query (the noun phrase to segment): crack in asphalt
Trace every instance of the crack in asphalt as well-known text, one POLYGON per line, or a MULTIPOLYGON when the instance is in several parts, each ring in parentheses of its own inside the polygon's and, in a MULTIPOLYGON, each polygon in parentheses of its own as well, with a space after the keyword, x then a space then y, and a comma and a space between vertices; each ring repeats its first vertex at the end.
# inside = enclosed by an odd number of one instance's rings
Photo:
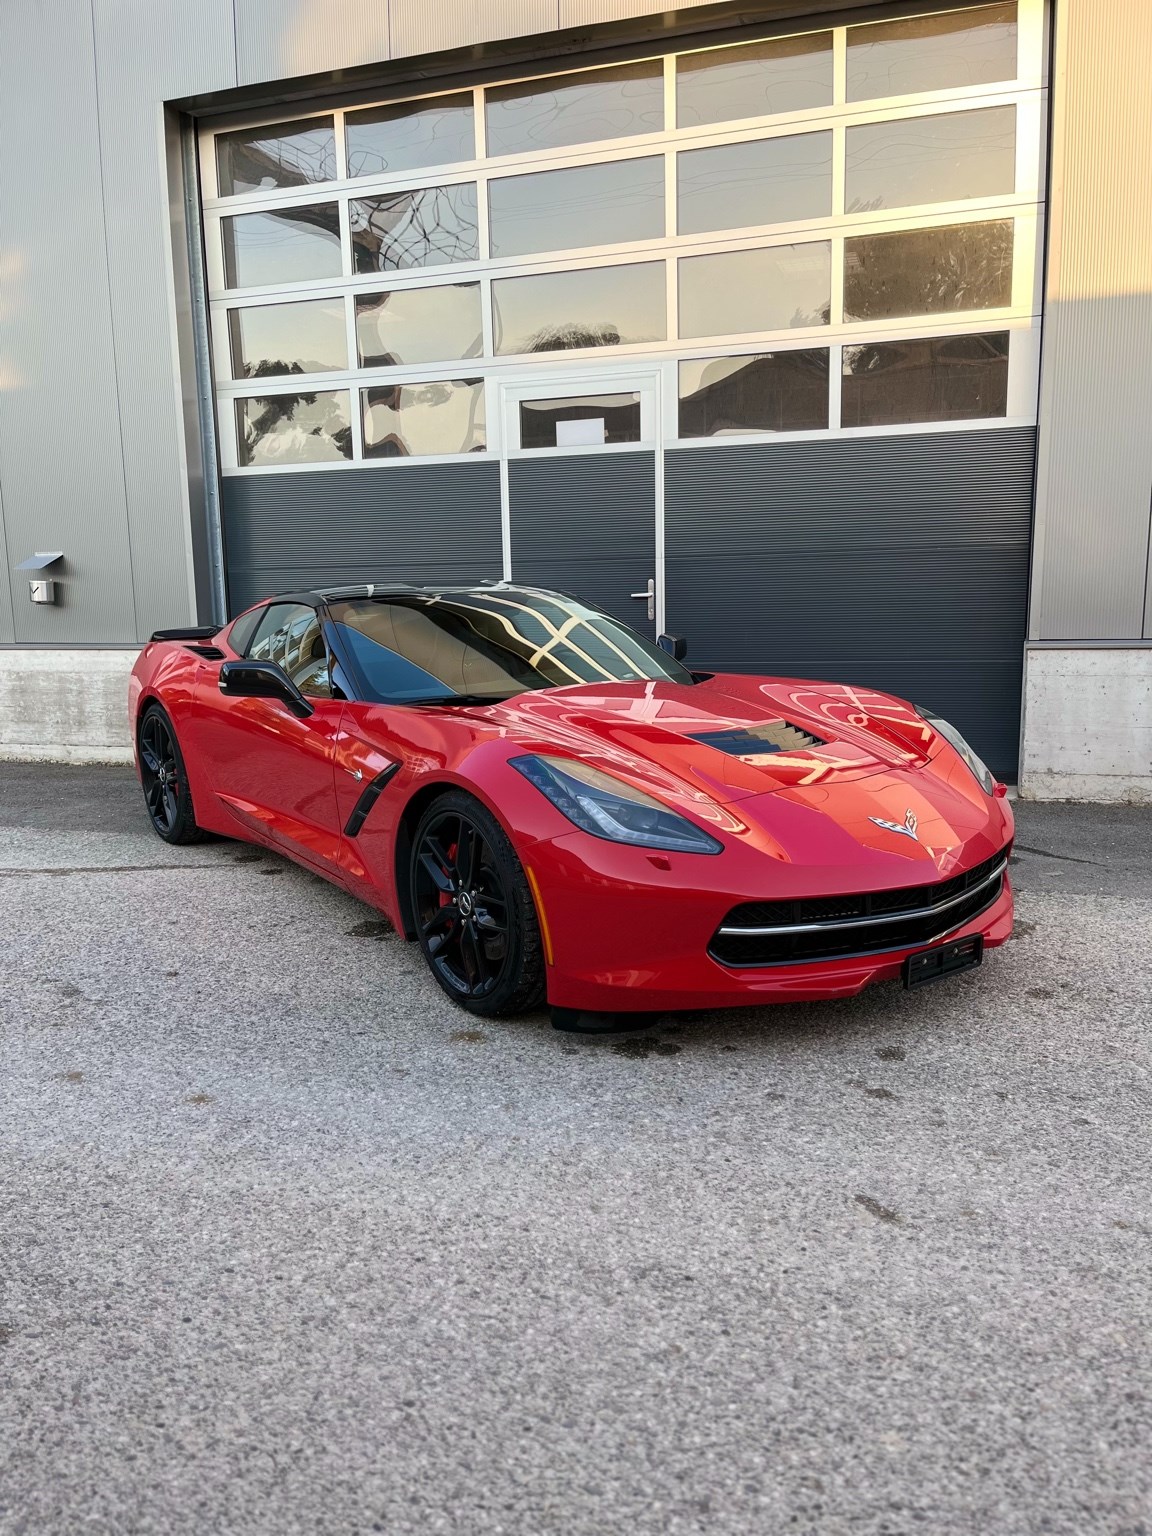
POLYGON ((1016 843, 1013 850, 1018 853, 1025 853, 1044 858, 1101 868, 1110 867, 1098 861, 1078 858, 1028 846, 1016 843))

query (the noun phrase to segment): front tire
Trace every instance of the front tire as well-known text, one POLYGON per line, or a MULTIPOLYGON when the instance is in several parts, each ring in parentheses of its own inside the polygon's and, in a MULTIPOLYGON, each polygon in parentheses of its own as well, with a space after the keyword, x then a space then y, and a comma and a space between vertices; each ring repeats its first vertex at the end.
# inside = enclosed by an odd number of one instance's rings
POLYGON ((419 822, 414 836, 410 878, 411 901, 419 942, 434 978, 452 1000, 472 1014, 488 1017, 526 1012, 544 1003, 545 969, 542 943, 533 898, 521 864, 503 828, 479 801, 461 791, 449 791, 432 803, 419 822))
POLYGON ((144 710, 139 721, 137 739, 139 765, 146 806, 153 829, 164 841, 174 845, 187 845, 203 841, 208 836, 197 824, 184 761, 171 720, 159 703, 151 702, 144 710))

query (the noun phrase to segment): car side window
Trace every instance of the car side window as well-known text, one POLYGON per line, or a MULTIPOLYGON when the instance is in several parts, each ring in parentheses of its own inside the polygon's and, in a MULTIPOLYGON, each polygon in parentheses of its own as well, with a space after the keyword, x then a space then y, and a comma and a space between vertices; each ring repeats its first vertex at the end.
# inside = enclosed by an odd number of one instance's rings
POLYGON ((316 611, 308 605, 292 603, 270 604, 254 633, 246 654, 249 659, 271 661, 279 665, 305 696, 328 698, 333 697, 327 650, 316 611))
POLYGON ((228 637, 228 643, 238 656, 245 656, 251 639, 267 610, 261 607, 243 614, 233 622, 228 637))

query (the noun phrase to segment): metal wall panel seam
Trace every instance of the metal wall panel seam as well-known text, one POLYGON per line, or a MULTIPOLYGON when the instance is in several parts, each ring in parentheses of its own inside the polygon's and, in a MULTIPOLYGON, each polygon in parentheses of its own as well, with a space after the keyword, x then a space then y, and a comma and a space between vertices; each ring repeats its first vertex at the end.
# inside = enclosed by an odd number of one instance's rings
POLYGON ((100 85, 97 58, 95 0, 90 0, 91 50, 96 112, 96 148, 99 176, 101 209, 100 218, 105 257, 105 280, 109 313, 113 320, 111 350, 123 491, 123 514, 127 547, 129 590, 133 633, 139 638, 132 533, 128 507, 127 471, 120 375, 119 350, 111 276, 111 253, 108 234, 107 205, 100 85))
MULTIPOLYGON (((0 585, 0 644, 14 644, 15 640, 12 606, 12 595, 10 581, 6 579, 0 585)), ((3 486, 0 478, 0 559, 3 563, 3 569, 6 574, 10 572, 4 514, 3 486)), ((0 385, 0 407, 3 401, 2 385, 0 385)), ((2 236, 0 236, 0 247, 2 247, 2 236)))
POLYGON ((386 0, 279 0, 231 0, 238 84, 257 84, 320 74, 328 70, 338 75, 346 71, 387 61, 391 56, 391 15, 386 0))
POLYGON ((124 475, 135 594, 136 634, 143 637, 160 624, 186 621, 192 614, 197 568, 203 569, 204 553, 195 544, 191 511, 197 445, 186 429, 181 387, 182 352, 176 264, 187 265, 173 237, 183 213, 182 170, 168 140, 164 98, 184 94, 191 83, 226 83, 235 80, 232 0, 200 0, 196 7, 158 6, 147 0, 93 0, 97 73, 100 90, 100 132, 112 313, 116 339, 121 415, 126 448, 124 475))
POLYGON ((559 0, 390 0, 389 9, 394 57, 404 57, 455 49, 501 39, 550 34, 559 28, 559 0))

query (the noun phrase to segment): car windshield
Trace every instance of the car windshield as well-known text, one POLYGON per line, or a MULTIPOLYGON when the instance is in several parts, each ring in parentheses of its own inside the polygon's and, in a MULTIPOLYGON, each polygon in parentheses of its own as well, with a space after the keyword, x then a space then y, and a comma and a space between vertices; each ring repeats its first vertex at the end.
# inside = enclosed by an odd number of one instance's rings
POLYGON ((394 594, 332 601, 328 612, 374 699, 398 703, 466 697, 469 702, 505 699, 526 691, 581 684, 662 680, 692 684, 692 674, 671 656, 608 615, 568 597, 514 588, 495 588, 490 591, 394 594))

